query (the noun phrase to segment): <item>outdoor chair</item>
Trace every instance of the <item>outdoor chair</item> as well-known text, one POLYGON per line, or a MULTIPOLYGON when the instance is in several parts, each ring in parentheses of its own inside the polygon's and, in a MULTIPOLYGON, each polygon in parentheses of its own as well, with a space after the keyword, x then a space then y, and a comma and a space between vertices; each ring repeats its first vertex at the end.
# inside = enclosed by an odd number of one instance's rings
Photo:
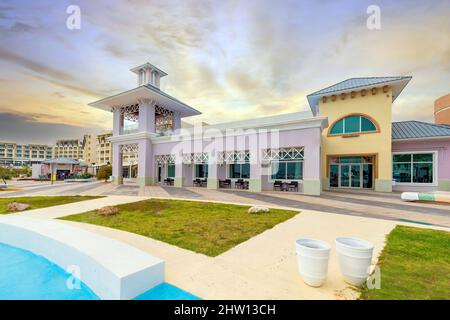
POLYGON ((206 187, 207 185, 207 179, 204 179, 200 181, 200 186, 202 187, 206 187))
POLYGON ((273 185, 273 190, 275 191, 277 190, 282 191, 283 187, 283 185, 282 181, 278 180, 276 180, 273 185))
POLYGON ((298 192, 298 182, 296 181, 291 181, 288 186, 289 191, 294 191, 298 192))
POLYGON ((231 179, 225 179, 223 182, 223 187, 227 188, 231 188, 231 179))
POLYGON ((196 186, 201 186, 201 180, 199 179, 194 179, 193 181, 193 185, 196 186))
POLYGON ((243 189, 244 185, 244 183, 243 179, 238 179, 235 183, 235 188, 238 189, 243 189))

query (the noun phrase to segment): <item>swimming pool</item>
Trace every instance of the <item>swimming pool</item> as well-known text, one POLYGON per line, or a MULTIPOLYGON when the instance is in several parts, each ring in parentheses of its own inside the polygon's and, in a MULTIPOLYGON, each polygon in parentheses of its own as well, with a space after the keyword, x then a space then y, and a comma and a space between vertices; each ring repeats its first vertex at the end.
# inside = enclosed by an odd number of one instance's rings
MULTIPOLYGON (((70 275, 57 265, 48 260, 29 251, 21 249, 0 243, 0 300, 98 300, 98 296, 81 281, 78 289, 69 289, 67 282, 70 275)), ((163 283, 134 298, 137 300, 191 300, 199 298, 185 291, 167 283, 163 283)))

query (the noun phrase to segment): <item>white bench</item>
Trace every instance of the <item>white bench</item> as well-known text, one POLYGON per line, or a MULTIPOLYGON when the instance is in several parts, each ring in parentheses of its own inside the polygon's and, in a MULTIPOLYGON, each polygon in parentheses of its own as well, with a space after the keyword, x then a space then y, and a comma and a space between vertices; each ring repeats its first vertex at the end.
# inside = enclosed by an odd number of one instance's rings
POLYGON ((38 219, 16 215, 2 215, 0 219, 0 242, 32 252, 45 258, 66 270, 71 266, 77 266, 80 271, 80 279, 98 296, 102 299, 132 299, 164 281, 164 261, 122 242, 67 225, 58 221, 38 219))

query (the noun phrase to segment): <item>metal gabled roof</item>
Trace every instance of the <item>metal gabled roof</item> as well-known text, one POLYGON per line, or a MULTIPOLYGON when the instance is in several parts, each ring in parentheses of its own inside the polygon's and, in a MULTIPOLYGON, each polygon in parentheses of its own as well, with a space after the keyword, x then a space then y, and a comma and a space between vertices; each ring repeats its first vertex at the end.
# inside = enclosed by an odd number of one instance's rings
POLYGON ((321 98, 328 95, 337 94, 350 91, 355 89, 359 89, 357 90, 388 85, 392 86, 393 95, 392 99, 393 101, 396 99, 403 89, 411 79, 411 76, 392 76, 390 77, 366 77, 350 78, 333 85, 317 91, 307 96, 308 101, 311 109, 315 116, 318 112, 318 103, 321 98))
POLYGON ((147 98, 156 101, 156 104, 161 104, 164 106, 168 106, 171 110, 180 112, 182 117, 192 116, 201 114, 201 112, 191 107, 154 86, 150 84, 145 84, 130 90, 113 95, 88 104, 90 106, 105 110, 110 111, 113 106, 134 104, 140 99, 147 98))
POLYGON ((392 139, 395 140, 418 139, 434 138, 438 138, 447 137, 450 139, 450 126, 446 125, 438 125, 436 124, 418 121, 403 121, 399 122, 392 122, 392 139))

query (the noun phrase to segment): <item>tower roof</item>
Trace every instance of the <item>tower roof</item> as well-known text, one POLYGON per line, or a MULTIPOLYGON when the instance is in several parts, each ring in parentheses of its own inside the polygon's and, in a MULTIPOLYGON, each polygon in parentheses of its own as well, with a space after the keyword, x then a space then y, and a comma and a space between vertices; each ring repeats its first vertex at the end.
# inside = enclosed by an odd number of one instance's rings
POLYGON ((166 73, 160 69, 148 62, 138 66, 131 69, 129 70, 137 74, 142 70, 150 69, 159 73, 160 75, 160 77, 167 76, 167 73, 166 73))

